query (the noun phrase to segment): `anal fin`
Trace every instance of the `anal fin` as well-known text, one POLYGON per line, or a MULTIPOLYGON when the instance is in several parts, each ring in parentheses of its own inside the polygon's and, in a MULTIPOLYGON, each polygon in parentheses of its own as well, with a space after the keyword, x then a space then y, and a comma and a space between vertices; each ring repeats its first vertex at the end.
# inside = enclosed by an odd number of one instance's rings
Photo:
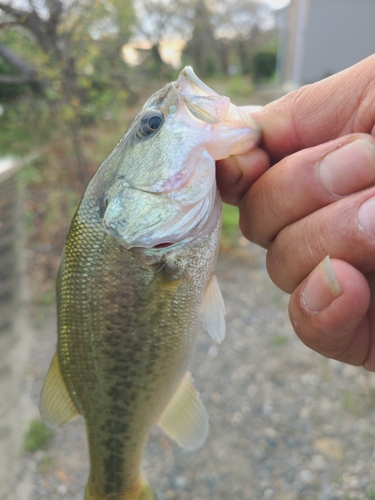
POLYGON ((54 427, 61 425, 78 415, 78 412, 69 394, 61 373, 57 354, 55 353, 45 380, 42 391, 40 405, 40 413, 43 421, 49 426, 54 427))
POLYGON ((225 336, 226 327, 225 322, 225 307, 224 302, 216 276, 214 274, 204 293, 201 308, 201 317, 203 326, 210 336, 219 343, 221 343, 225 336))
POLYGON ((197 449, 203 444, 207 436, 209 427, 208 420, 208 414, 201 400, 198 391, 194 388, 191 373, 187 371, 170 402, 159 419, 157 423, 166 433, 180 445, 185 448, 192 449, 197 449))

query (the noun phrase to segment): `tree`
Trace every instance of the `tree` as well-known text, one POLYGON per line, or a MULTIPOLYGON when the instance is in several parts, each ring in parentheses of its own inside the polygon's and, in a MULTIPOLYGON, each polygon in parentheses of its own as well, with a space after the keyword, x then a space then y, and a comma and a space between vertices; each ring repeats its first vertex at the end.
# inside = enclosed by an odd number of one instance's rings
POLYGON ((215 38, 211 12, 208 10, 204 0, 196 0, 192 24, 193 28, 191 37, 188 41, 182 54, 193 62, 196 73, 202 78, 209 76, 216 72, 219 68, 219 62, 217 52, 217 41, 215 38))
POLYGON ((264 19, 269 15, 271 10, 269 6, 263 2, 255 0, 207 0, 207 4, 212 14, 211 18, 213 23, 215 36, 223 42, 226 40, 231 43, 218 45, 221 47, 221 57, 225 57, 229 64, 229 58, 228 54, 230 47, 234 48, 235 53, 238 58, 242 74, 249 74, 252 70, 252 57, 258 45, 261 31, 259 27, 264 19))
POLYGON ((120 56, 121 48, 131 35, 131 28, 135 19, 132 0, 28 0, 25 4, 12 0, 4 1, 0 0, 0 27, 3 41, 0 45, 0 57, 14 70, 15 74, 0 74, 0 83, 30 84, 48 101, 53 111, 63 122, 67 123, 74 147, 79 177, 82 183, 86 183, 86 164, 80 139, 80 129, 85 119, 92 110, 93 103, 99 106, 105 104, 103 97, 107 88, 126 88, 125 68, 120 56))
POLYGON ((160 75, 168 71, 160 52, 161 43, 166 40, 176 37, 187 37, 190 31, 190 27, 192 14, 192 4, 191 0, 135 0, 135 9, 138 21, 137 25, 133 32, 133 40, 146 39, 150 45, 150 56, 152 63, 149 69, 151 73, 160 75))

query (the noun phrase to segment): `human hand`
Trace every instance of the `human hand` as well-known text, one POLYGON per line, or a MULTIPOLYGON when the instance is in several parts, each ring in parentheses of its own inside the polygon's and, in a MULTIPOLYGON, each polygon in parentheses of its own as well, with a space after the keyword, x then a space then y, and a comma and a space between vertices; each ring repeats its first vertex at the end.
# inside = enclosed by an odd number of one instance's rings
POLYGON ((265 107, 261 112, 251 115, 263 128, 262 148, 241 156, 217 163, 218 182, 224 201, 240 205, 240 228, 246 237, 267 248, 267 267, 272 280, 283 290, 291 293, 289 312, 293 327, 304 343, 323 355, 356 365, 363 365, 370 370, 375 370, 375 55, 349 69, 322 81, 289 94, 265 107))

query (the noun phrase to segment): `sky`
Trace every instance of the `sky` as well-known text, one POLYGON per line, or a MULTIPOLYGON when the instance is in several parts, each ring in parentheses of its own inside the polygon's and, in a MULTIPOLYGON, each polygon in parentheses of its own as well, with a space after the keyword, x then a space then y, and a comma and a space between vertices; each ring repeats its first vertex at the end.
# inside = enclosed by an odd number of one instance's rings
POLYGON ((289 3, 290 3, 290 0, 267 0, 265 1, 273 7, 273 8, 277 9, 281 8, 285 6, 289 3))

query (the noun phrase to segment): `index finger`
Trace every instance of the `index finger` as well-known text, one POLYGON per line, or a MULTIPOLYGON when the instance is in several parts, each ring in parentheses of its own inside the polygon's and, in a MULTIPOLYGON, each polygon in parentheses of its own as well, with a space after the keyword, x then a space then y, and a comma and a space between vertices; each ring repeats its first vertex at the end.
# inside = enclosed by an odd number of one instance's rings
POLYGON ((261 146, 268 154, 273 164, 284 157, 305 148, 314 146, 342 136, 355 132, 375 135, 375 54, 348 69, 316 83, 305 86, 265 106, 260 112, 252 113, 252 117, 260 124, 263 130, 263 138, 261 146))

